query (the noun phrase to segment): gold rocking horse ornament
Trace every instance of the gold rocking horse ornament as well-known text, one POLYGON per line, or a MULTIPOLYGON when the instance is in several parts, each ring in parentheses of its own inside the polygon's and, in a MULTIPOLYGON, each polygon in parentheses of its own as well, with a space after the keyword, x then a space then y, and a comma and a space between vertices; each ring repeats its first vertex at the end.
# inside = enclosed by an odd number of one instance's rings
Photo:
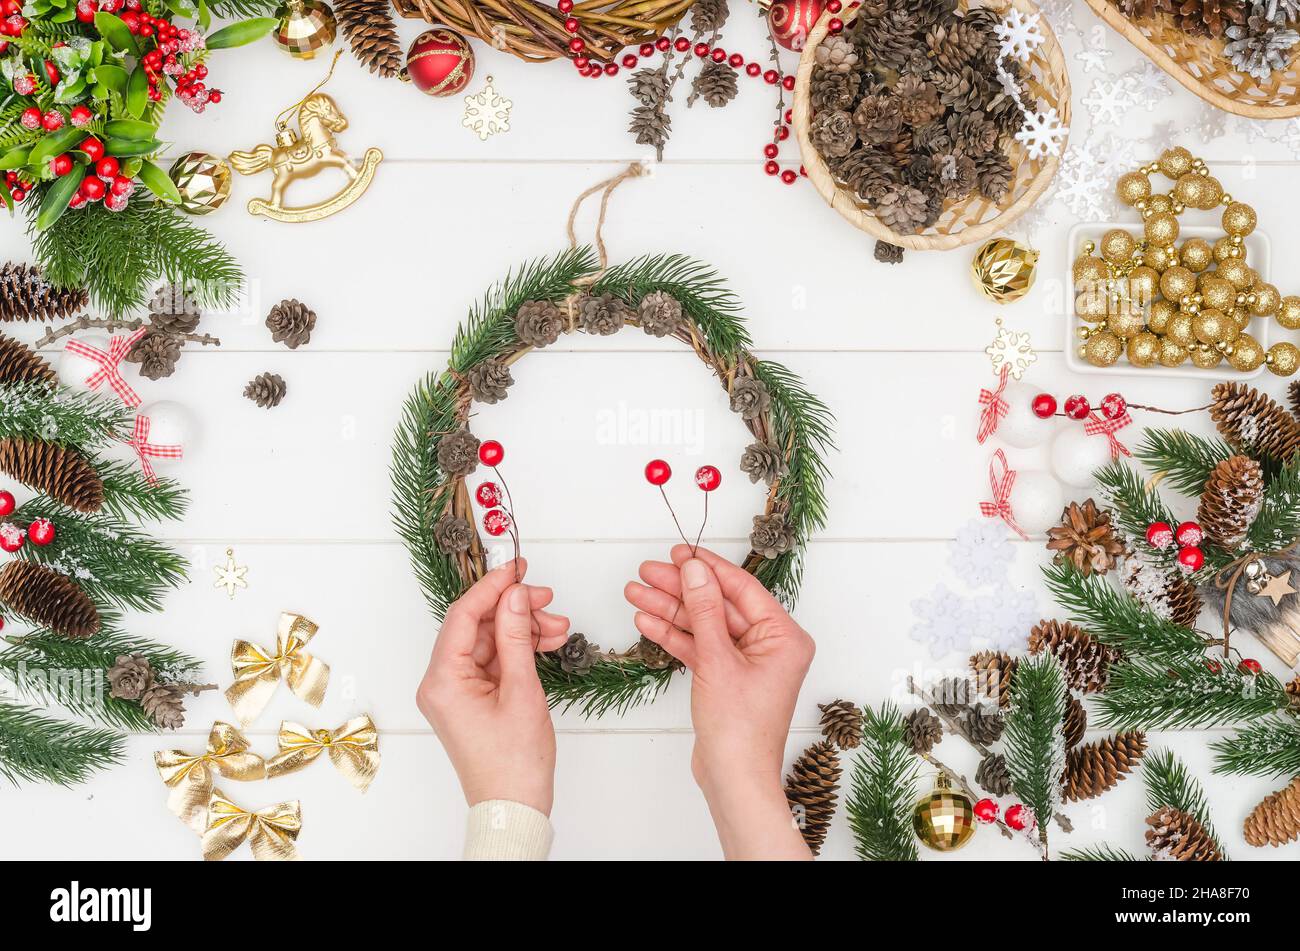
POLYGON ((333 73, 333 64, 329 74, 310 94, 281 113, 276 122, 276 146, 262 144, 249 151, 234 151, 228 157, 233 169, 246 176, 270 169, 274 176, 270 199, 254 198, 247 205, 248 213, 286 222, 305 222, 323 219, 348 207, 367 190, 383 157, 380 149, 372 147, 367 150, 359 169, 337 144, 333 134, 347 128, 348 121, 329 96, 319 92, 333 73), (342 169, 349 179, 346 186, 333 196, 311 205, 285 206, 284 192, 292 182, 310 177, 330 167, 342 169), (289 127, 286 115, 296 109, 300 133, 289 127))

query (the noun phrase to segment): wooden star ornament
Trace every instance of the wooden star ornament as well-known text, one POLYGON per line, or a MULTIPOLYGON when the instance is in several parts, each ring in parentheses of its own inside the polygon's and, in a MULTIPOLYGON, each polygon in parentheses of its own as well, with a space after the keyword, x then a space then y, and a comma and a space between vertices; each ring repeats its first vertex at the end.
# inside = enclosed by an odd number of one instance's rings
POLYGON ((1260 590, 1260 596, 1270 598, 1275 606, 1279 606, 1282 599, 1287 595, 1296 593, 1296 589, 1290 582, 1292 572, 1289 570, 1281 574, 1269 577, 1260 590))

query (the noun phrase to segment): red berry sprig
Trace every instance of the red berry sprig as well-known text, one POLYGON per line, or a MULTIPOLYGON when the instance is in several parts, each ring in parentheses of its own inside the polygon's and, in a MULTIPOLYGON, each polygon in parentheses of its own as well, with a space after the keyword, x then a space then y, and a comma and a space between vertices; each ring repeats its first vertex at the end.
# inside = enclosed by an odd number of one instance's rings
POLYGON ((509 531, 513 542, 516 567, 516 580, 518 580, 518 563, 520 555, 520 542, 513 512, 513 503, 508 486, 498 467, 504 459, 504 447, 498 440, 487 440, 479 445, 479 462, 493 469, 500 483, 489 481, 480 484, 475 493, 475 498, 479 505, 488 509, 482 520, 484 529, 491 537, 497 537, 509 531))
POLYGON ((31 523, 27 530, 27 538, 35 545, 42 547, 52 544, 56 536, 56 530, 52 521, 46 518, 38 518, 31 523))
POLYGON ((1022 804, 1018 803, 1008 808, 1005 813, 1004 820, 1007 826, 1016 831, 1032 830, 1036 824, 1036 820, 1032 810, 1022 804))
POLYGON ((1036 416, 1045 419, 1057 415, 1063 415, 1073 420, 1080 421, 1088 419, 1094 410, 1099 410, 1105 419, 1112 420, 1119 418, 1127 411, 1128 405, 1124 397, 1118 393, 1107 394, 1096 408, 1092 406, 1086 396, 1077 393, 1066 398, 1063 405, 1063 412, 1058 413, 1058 405, 1056 397, 1048 393, 1039 393, 1032 399, 1031 408, 1036 416))
POLYGON ((0 490, 0 517, 6 517, 14 512, 16 508, 16 500, 13 494, 6 490, 0 490))
POLYGON ((1242 673, 1249 675, 1258 675, 1262 673, 1263 669, 1259 661, 1253 658, 1245 658, 1238 664, 1238 670, 1242 673))
POLYGON ((25 533, 22 529, 10 522, 0 523, 0 550, 10 554, 15 553, 23 547, 26 539, 25 533))
POLYGON ((1146 534, 1147 543, 1157 550, 1166 550, 1172 546, 1178 545, 1176 560, 1181 570, 1188 574, 1197 572, 1203 567, 1205 559, 1203 550, 1199 546, 1205 535, 1198 523, 1191 521, 1181 522, 1175 531, 1167 522, 1157 521, 1148 526, 1146 534))
POLYGON ((982 823, 989 824, 996 822, 999 814, 999 806, 997 802, 989 798, 984 798, 975 803, 973 809, 976 819, 982 823))

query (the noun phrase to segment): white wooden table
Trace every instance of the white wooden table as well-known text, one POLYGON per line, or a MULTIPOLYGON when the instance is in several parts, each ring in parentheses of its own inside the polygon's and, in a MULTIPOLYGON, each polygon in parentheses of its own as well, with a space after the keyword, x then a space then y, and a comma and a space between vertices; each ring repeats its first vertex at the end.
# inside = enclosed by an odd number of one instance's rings
MULTIPOLYGON (((189 518, 164 533, 193 560, 192 584, 171 595, 165 614, 135 619, 134 631, 184 648, 206 661, 209 677, 227 685, 232 638, 271 644, 280 611, 300 611, 321 624, 312 649, 334 669, 326 704, 316 713, 282 689, 249 735, 268 754, 281 716, 327 727, 368 711, 382 729, 383 768, 364 799, 325 763, 289 778, 227 790, 250 808, 297 796, 303 803, 302 855, 309 858, 456 857, 465 806, 450 766, 412 701, 436 631, 390 524, 389 446, 404 398, 420 375, 445 365, 447 345, 470 304, 517 263, 563 249, 565 215, 578 192, 645 154, 624 132, 629 101, 622 81, 576 81, 568 64, 529 67, 480 45, 474 91, 489 72, 514 104, 511 132, 482 143, 460 126, 461 100, 431 100, 343 61, 328 91, 352 122, 339 141, 355 155, 376 144, 387 156, 369 193, 339 217, 299 227, 250 218, 243 203, 269 189, 269 177, 237 180, 230 205, 204 221, 243 261, 254 298, 244 313, 204 321, 224 346, 186 352, 174 377, 154 383, 127 373, 145 400, 181 400, 199 417, 202 437, 175 471, 193 494, 189 518), (320 316, 311 344, 293 353, 272 342, 262 322, 268 307, 286 296, 305 300, 320 316), (278 410, 262 411, 240 395, 246 381, 266 369, 284 375, 289 394, 278 410), (211 582, 228 546, 248 569, 249 588, 229 601, 211 582)), ((977 388, 992 379, 984 353, 1000 314, 1011 328, 1030 331, 1041 358, 1027 379, 1055 393, 1124 391, 1133 401, 1178 407, 1205 403, 1205 385, 1150 376, 1072 377, 1063 368, 1062 284, 1071 216, 1059 207, 1038 235, 1040 278, 1027 300, 1000 309, 974 293, 968 273, 971 251, 909 256, 896 268, 871 261, 871 241, 831 213, 806 181, 788 188, 762 174, 760 152, 774 109, 769 88, 742 77, 740 98, 724 111, 676 108, 667 160, 616 193, 605 235, 615 261, 652 251, 682 252, 713 264, 741 295, 758 352, 793 367, 839 416, 829 527, 810 544, 805 590, 796 614, 819 643, 788 745, 789 760, 817 737, 817 704, 843 695, 861 702, 906 701, 905 680, 961 672, 965 654, 934 657, 910 638, 911 604, 948 576, 947 544, 987 495, 988 450, 973 441, 977 388)), ((709 376, 678 346, 628 332, 610 340, 567 339, 515 366, 516 386, 505 404, 480 408, 474 431, 503 441, 533 579, 556 587, 556 606, 602 647, 623 647, 635 638, 621 590, 641 559, 662 556, 673 540, 671 521, 639 473, 647 458, 665 456, 682 472, 711 461, 724 471, 706 543, 739 556, 761 494, 734 467, 747 439, 709 376), (671 426, 651 440, 639 426, 656 418, 671 426)), ((689 680, 681 676, 655 705, 594 722, 560 715, 555 857, 718 857, 709 815, 690 777, 689 680)), ((6 857, 198 857, 198 841, 167 811, 151 752, 169 746, 200 748, 211 720, 231 716, 219 692, 196 701, 179 736, 132 738, 127 763, 78 789, 29 788, 4 794, 24 821, 6 825, 6 857)), ((290 61, 267 43, 214 58, 213 75, 226 100, 200 119, 174 109, 165 130, 178 147, 225 152, 269 140, 276 111, 312 87, 326 67, 290 61)), ((1258 206, 1278 269, 1288 267, 1300 208, 1296 163, 1278 146, 1184 138, 1234 193, 1258 206)), ((1300 845, 1265 851, 1247 848, 1239 833, 1247 810, 1282 781, 1212 776, 1207 733, 1160 733, 1150 741, 1176 750, 1206 785, 1217 825, 1234 858, 1300 859, 1300 845)), ((1076 833, 1054 836, 1055 847, 1105 841, 1140 851, 1145 812, 1140 777, 1095 801, 1068 807, 1076 833)), ((1178 86, 1155 113, 1134 110, 1120 134, 1145 137, 1153 120, 1187 124, 1198 102, 1178 86)), ((754 57, 767 49, 753 9, 737 1, 722 45, 754 57)), ((1017 544, 1014 579, 1036 592, 1043 617, 1055 611, 1037 576, 1046 554, 1038 541, 1017 544)), ((959 858, 1036 859, 1034 849, 983 830, 959 858)), ((972 775, 977 759, 961 740, 946 739, 937 755, 972 775)), ((1139 62, 1119 37, 1102 32, 1116 74, 1139 62)), ((830 859, 854 855, 842 814, 823 853, 830 859)), ((681 478, 673 486, 685 522, 696 521, 699 499, 681 478)), ((0 247, 5 259, 29 259, 23 235, 10 226, 0 247)), ((1092 81, 1071 58, 1076 105, 1092 81)), ((1013 466, 1042 465, 1035 452, 1010 451, 1013 466)), ((1300 277, 1274 270, 1283 293, 1295 293, 1300 277)), ((1287 672, 1262 646, 1253 652, 1277 676, 1287 672)), ((1079 24, 1102 31, 1099 21, 1081 8, 1079 24)), ((39 327, 6 325, 30 341, 39 327)), ((1280 395, 1285 382, 1267 377, 1261 384, 1280 395)))

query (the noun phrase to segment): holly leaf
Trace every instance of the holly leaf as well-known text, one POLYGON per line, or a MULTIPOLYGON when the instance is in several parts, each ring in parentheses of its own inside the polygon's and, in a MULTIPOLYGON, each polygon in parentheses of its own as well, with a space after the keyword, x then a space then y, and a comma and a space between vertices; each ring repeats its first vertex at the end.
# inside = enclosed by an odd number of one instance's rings
POLYGON ((83 130, 70 126, 47 135, 33 146, 28 156, 27 164, 39 169, 44 167, 48 160, 65 151, 85 137, 83 130))
POLYGON ((108 137, 105 143, 106 153, 120 158, 124 157, 146 155, 156 152, 162 144, 159 140, 152 138, 145 140, 137 140, 108 137))
POLYGON ((108 136, 124 139, 141 140, 152 138, 156 130, 156 126, 152 123, 133 119, 115 119, 105 124, 105 131, 108 136))
POLYGON ((47 190, 36 220, 37 231, 47 230, 68 208, 68 203, 80 185, 86 171, 84 166, 74 163, 73 169, 66 175, 59 177, 47 190))
POLYGON ((0 176, 0 199, 2 199, 11 215, 14 213, 14 203, 10 191, 6 182, 0 176))
MULTIPOLYGON (((117 16, 103 12, 96 12, 94 21, 95 26, 101 35, 115 50, 135 55, 137 51, 135 40, 125 23, 117 16)), ((70 12, 75 16, 75 8, 71 8, 70 12)))
POLYGON ((224 27, 207 37, 205 46, 209 49, 220 49, 238 47, 252 42, 269 33, 279 23, 275 18, 261 17, 237 22, 224 27))
POLYGON ((30 151, 30 146, 22 146, 10 150, 0 157, 0 171, 19 169, 27 165, 30 151))
POLYGON ((123 67, 111 64, 106 64, 96 67, 93 72, 94 81, 112 91, 123 95, 127 88, 127 73, 123 67))
MULTIPOLYGON (((137 67, 131 74, 126 84, 125 107, 128 114, 138 120, 143 114, 148 102, 148 88, 147 75, 142 67, 137 67)), ((144 134, 148 136, 152 134, 152 128, 144 134)), ((109 126, 115 125, 110 121, 109 126)))
POLYGON ((158 198, 171 203, 180 203, 182 197, 177 187, 161 167, 150 161, 143 161, 138 173, 141 180, 158 198))
POLYGON ((86 79, 80 76, 80 70, 74 70, 64 76, 55 90, 55 102, 62 104, 73 102, 82 95, 86 87, 86 79))

